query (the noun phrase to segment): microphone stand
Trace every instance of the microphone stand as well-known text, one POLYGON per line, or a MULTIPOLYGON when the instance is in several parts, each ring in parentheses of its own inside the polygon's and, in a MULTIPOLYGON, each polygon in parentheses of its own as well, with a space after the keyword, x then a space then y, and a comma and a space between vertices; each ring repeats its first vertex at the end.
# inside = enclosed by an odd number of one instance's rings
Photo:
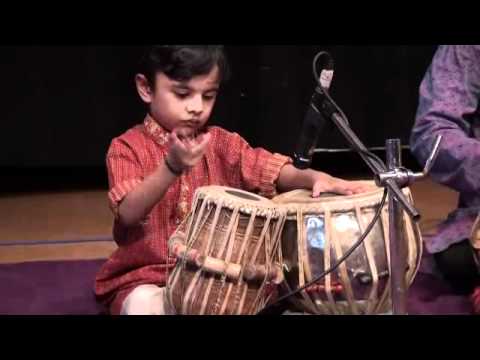
POLYGON ((347 122, 338 112, 336 108, 325 95, 316 108, 320 113, 331 120, 341 132, 350 145, 361 157, 374 174, 374 178, 377 186, 387 188, 388 194, 390 256, 390 272, 392 307, 393 315, 402 315, 407 314, 407 287, 405 274, 407 270, 407 244, 404 237, 403 218, 403 211, 405 211, 414 223, 420 221, 420 214, 407 200, 404 194, 400 189, 409 186, 415 181, 426 176, 430 170, 438 153, 441 136, 437 137, 433 150, 422 173, 414 173, 401 166, 401 144, 400 139, 387 139, 386 144, 387 169, 367 155, 368 150, 356 135, 347 122))

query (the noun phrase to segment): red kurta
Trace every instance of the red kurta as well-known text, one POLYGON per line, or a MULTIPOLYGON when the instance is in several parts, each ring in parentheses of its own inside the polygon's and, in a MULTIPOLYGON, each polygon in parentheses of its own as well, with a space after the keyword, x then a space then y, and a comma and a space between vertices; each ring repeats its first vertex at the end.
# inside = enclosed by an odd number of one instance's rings
MULTIPOLYGON (((166 282, 167 268, 172 269, 176 259, 168 257, 167 243, 170 236, 183 220, 189 211, 195 190, 200 186, 215 185, 228 186, 243 189, 270 198, 276 194, 275 184, 282 166, 292 161, 288 157, 278 154, 273 154, 261 148, 254 149, 239 135, 217 127, 210 127, 211 140, 205 155, 197 165, 177 179, 169 188, 162 199, 141 224, 128 228, 121 225, 119 221, 115 220, 113 231, 114 238, 119 247, 102 267, 96 277, 95 290, 98 300, 109 306, 112 314, 119 314, 124 300, 135 287, 142 284, 155 284, 163 287, 166 282)), ((146 177, 157 169, 167 152, 168 133, 147 115, 143 124, 136 126, 112 141, 107 156, 107 165, 110 188, 109 195, 110 205, 115 215, 122 199, 146 177)))

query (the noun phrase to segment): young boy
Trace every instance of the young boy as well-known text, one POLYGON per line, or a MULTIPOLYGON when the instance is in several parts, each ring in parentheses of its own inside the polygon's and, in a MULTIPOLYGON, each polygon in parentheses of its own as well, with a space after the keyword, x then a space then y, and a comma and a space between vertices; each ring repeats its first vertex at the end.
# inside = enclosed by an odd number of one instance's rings
POLYGON ((107 165, 110 185, 109 198, 115 218, 113 233, 118 248, 100 270, 96 278, 95 291, 98 299, 110 308, 111 314, 173 314, 165 297, 165 286, 168 269, 172 269, 176 259, 168 257, 167 240, 188 213, 195 190, 200 186, 217 185, 240 188, 270 198, 276 194, 276 189, 287 191, 298 188, 312 189, 314 198, 322 192, 333 192, 341 194, 353 194, 364 190, 362 183, 346 181, 312 170, 297 170, 291 164, 291 158, 278 154, 273 154, 261 148, 254 149, 239 135, 217 127, 205 127, 214 105, 221 83, 228 77, 228 67, 222 46, 155 46, 147 53, 142 62, 140 71, 135 78, 138 93, 149 109, 143 124, 136 126, 112 141, 107 156, 107 165))

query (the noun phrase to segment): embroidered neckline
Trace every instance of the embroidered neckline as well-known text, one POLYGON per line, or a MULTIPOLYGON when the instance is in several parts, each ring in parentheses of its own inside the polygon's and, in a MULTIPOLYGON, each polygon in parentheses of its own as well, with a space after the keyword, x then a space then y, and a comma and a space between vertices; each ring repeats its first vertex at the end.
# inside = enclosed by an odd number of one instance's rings
POLYGON ((144 126, 147 133, 151 135, 156 142, 160 145, 164 146, 167 145, 168 141, 169 133, 162 127, 149 115, 147 115, 144 121, 144 126))

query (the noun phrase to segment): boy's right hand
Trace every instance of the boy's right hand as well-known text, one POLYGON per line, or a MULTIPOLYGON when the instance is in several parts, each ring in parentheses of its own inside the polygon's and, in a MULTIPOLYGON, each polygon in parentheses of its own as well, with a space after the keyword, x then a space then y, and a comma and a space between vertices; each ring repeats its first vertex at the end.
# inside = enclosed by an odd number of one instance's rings
POLYGON ((211 137, 210 133, 205 133, 201 134, 195 138, 187 136, 184 136, 185 131, 181 128, 177 128, 172 131, 169 137, 169 151, 167 155, 168 163, 179 172, 185 171, 196 165, 204 155, 211 137))

